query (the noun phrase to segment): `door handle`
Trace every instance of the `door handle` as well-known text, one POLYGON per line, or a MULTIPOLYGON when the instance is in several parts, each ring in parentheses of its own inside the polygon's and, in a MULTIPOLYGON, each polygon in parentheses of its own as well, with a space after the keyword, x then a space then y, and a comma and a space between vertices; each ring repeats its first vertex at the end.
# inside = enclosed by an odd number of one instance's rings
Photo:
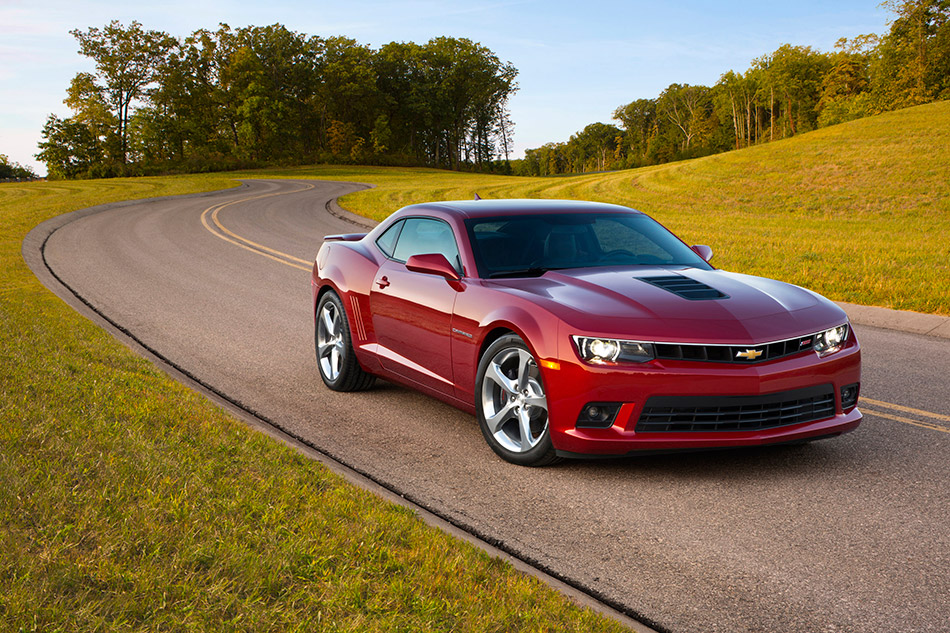
POLYGON ((388 276, 384 276, 382 277, 376 281, 377 285, 381 288, 385 288, 390 285, 390 283, 387 277, 388 276))

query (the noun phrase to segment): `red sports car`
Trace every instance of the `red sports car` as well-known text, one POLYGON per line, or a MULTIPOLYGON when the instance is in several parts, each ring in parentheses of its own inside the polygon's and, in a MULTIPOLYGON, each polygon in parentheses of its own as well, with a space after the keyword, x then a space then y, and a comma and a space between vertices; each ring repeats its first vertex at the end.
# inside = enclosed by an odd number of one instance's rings
POLYGON ((622 206, 574 201, 526 200, 476 200, 412 205, 399 210, 369 233, 327 236, 317 256, 312 275, 316 354, 322 379, 331 390, 348 391, 370 388, 376 376, 412 387, 477 415, 485 440, 499 456, 514 463, 541 466, 563 456, 600 456, 642 452, 803 442, 842 434, 859 426, 860 347, 842 309, 811 291, 777 281, 718 270, 708 263, 712 253, 708 246, 690 247, 645 214, 622 206))

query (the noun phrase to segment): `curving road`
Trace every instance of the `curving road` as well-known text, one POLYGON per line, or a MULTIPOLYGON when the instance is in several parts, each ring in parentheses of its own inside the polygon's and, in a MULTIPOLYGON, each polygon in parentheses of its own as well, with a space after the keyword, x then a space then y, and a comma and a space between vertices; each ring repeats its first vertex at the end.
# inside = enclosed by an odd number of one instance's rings
POLYGON ((501 462, 487 447, 473 418, 434 400, 383 382, 365 394, 336 394, 323 387, 313 359, 309 266, 324 234, 366 230, 326 211, 326 201, 360 187, 343 183, 259 180, 213 196, 149 201, 77 216, 53 233, 44 247, 48 267, 90 305, 190 374, 299 437, 460 525, 640 616, 659 629, 678 632, 950 631, 950 346, 950 341, 857 327, 864 349, 864 424, 853 434, 807 446, 569 463, 546 469, 527 469, 501 462))

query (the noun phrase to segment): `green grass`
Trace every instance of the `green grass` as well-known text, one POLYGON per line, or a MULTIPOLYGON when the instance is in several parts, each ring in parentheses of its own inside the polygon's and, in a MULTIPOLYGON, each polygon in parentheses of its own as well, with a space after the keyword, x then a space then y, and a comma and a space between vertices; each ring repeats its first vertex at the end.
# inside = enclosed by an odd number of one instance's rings
POLYGON ((19 256, 22 238, 35 224, 60 213, 108 201, 207 190, 234 184, 225 176, 0 185, 0 631, 144 631, 239 630, 243 631, 622 630, 619 625, 579 608, 541 583, 425 524, 412 513, 349 485, 320 465, 232 419, 203 398, 176 383, 69 308, 40 285, 19 256))
POLYGON ((575 198, 624 204, 648 212, 688 242, 712 245, 717 266, 729 270, 772 277, 811 288, 832 299, 950 316, 950 100, 834 126, 783 141, 701 159, 636 170, 582 176, 549 178, 497 177, 424 170, 324 167, 268 172, 273 175, 351 180, 377 184, 377 188, 344 197, 343 206, 379 220, 405 204, 434 200, 471 199, 476 191, 483 197, 575 198))

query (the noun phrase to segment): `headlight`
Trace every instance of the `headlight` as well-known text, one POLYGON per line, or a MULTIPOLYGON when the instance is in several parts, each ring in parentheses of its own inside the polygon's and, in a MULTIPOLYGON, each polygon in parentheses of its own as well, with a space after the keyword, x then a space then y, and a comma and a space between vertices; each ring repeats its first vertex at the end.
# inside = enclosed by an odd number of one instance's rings
POLYGON ((582 360, 588 363, 597 364, 632 363, 640 363, 655 359, 653 343, 649 343, 594 337, 573 336, 572 338, 582 360))
POLYGON ((815 335, 814 350, 822 357, 836 352, 842 349, 847 341, 849 330, 848 323, 822 332, 815 335))

